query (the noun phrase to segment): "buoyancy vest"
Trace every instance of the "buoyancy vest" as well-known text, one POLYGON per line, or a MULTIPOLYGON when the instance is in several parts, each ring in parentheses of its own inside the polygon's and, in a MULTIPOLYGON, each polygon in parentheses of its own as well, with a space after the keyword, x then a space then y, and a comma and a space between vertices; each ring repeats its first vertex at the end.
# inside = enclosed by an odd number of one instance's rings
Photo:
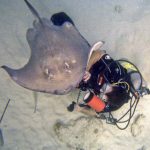
POLYGON ((126 69, 121 66, 118 62, 113 60, 108 54, 106 54, 102 56, 100 60, 95 63, 91 68, 90 70, 91 76, 90 80, 88 82, 89 87, 93 89, 95 93, 95 94, 99 94, 100 90, 104 83, 107 83, 112 84, 122 80, 126 74, 127 73, 126 69))

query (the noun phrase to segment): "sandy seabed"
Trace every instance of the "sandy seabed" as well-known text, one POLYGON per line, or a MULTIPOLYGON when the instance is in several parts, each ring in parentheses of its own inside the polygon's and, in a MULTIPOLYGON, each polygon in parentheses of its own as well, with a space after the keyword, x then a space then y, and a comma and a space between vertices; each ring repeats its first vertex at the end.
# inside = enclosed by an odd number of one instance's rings
MULTIPOLYGON (((76 99, 78 90, 63 96, 56 96, 48 94, 39 93, 35 93, 21 87, 12 81, 8 75, 4 70, 0 69, 0 113, 1 115, 9 98, 11 99, 9 106, 1 124, 0 123, 0 128, 3 134, 4 144, 2 147, 2 141, 0 141, 0 150, 84 150, 150 150, 150 108, 150 97, 146 96, 140 100, 135 114, 128 128, 122 131, 100 119, 92 118, 76 112, 71 113, 66 110, 66 107, 71 101, 76 99), (35 114, 34 106, 37 100, 37 109, 35 114)), ((49 18, 53 14, 57 12, 64 11, 73 19, 77 27, 83 36, 88 40, 91 45, 97 41, 102 40, 106 42, 103 48, 115 59, 126 58, 135 63, 140 70, 144 78, 149 85, 150 81, 150 54, 150 1, 148 0, 95 0, 73 0, 75 1, 67 0, 29 0, 38 11, 40 15, 49 18)), ((19 68, 26 64, 30 55, 30 50, 25 36, 28 28, 32 26, 34 18, 33 16, 23 1, 17 0, 0 0, 0 65, 7 65, 13 68, 19 68)), ((115 112, 114 115, 119 116, 129 107, 126 104, 121 110, 115 112)))

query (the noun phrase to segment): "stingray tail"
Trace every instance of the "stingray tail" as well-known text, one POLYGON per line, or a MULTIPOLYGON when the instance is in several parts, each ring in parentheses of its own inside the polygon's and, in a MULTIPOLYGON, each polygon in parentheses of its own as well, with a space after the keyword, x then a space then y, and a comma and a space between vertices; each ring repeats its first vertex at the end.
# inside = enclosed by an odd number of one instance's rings
POLYGON ((29 0, 24 0, 26 4, 34 16, 37 17, 40 23, 43 24, 42 20, 39 15, 35 8, 27 1, 29 0))

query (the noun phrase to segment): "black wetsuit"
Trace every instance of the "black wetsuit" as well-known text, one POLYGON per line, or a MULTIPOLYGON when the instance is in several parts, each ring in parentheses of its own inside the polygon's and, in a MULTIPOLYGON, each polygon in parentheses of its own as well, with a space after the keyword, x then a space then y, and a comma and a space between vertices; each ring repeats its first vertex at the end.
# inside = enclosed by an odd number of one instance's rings
POLYGON ((114 61, 108 54, 104 54, 106 55, 103 55, 101 59, 92 66, 90 70, 91 76, 91 77, 88 83, 91 88, 98 92, 100 89, 102 85, 99 85, 98 82, 99 77, 102 76, 104 78, 104 82, 111 83, 109 84, 115 83, 124 78, 125 74, 126 74, 126 70, 116 61, 114 61))
MULTIPOLYGON (((120 81, 124 81, 127 74, 127 73, 126 69, 121 66, 118 62, 113 60, 108 54, 104 54, 101 59, 92 66, 90 70, 91 76, 91 77, 87 84, 88 84, 87 86, 94 91, 95 94, 98 95, 100 94, 100 90, 104 84, 105 83, 111 84, 116 83, 120 81), (98 83, 101 76, 103 78, 103 82, 100 84, 98 83)), ((124 100, 123 102, 121 98, 117 105, 112 105, 110 102, 109 105, 106 103, 107 108, 103 111, 111 111, 115 110, 119 108, 126 102, 128 101, 124 100)), ((124 90, 126 90, 125 88, 124 90)))

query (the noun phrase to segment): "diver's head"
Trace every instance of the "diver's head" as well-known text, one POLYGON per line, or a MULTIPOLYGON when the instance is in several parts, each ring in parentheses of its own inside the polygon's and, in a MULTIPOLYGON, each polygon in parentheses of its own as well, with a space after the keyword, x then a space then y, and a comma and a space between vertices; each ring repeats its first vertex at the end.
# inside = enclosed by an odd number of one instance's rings
POLYGON ((119 86, 113 86, 112 85, 111 90, 107 91, 105 94, 105 98, 107 99, 108 103, 109 103, 114 106, 121 106, 128 101, 129 97, 128 92, 126 91, 127 90, 119 86))

